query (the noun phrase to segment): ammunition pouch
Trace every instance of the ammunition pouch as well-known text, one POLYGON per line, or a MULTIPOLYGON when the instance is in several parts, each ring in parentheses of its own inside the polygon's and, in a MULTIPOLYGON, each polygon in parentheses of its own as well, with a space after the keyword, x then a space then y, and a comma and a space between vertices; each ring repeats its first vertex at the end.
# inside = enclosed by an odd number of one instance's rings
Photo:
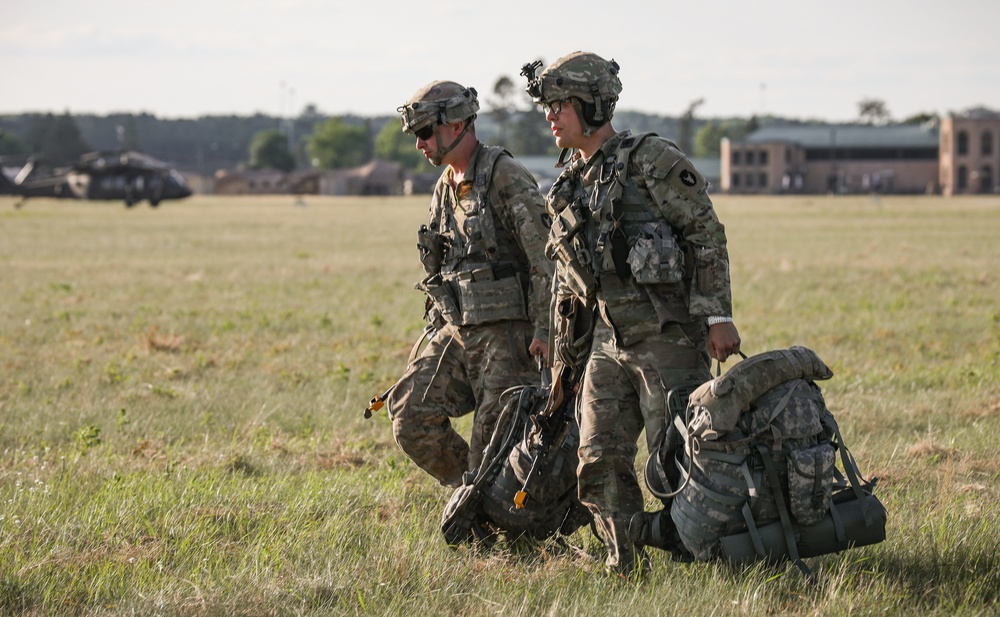
POLYGON ((428 298, 425 316, 430 323, 438 328, 445 323, 460 326, 478 325, 504 320, 517 320, 528 319, 523 285, 513 265, 501 264, 447 275, 435 274, 418 283, 415 288, 426 293, 428 298))
POLYGON ((504 268, 493 268, 489 266, 480 269, 461 273, 456 280, 461 311, 461 325, 478 325, 503 320, 512 320, 527 319, 524 291, 520 278, 511 265, 504 268))
POLYGON ((629 252, 627 260, 636 282, 643 284, 679 283, 683 280, 685 257, 668 223, 660 221, 642 225, 639 234, 629 252))
POLYGON ((427 302, 425 308, 425 317, 435 328, 439 329, 446 323, 457 325, 462 325, 461 311, 451 286, 440 274, 434 274, 416 284, 417 289, 427 294, 427 302))
POLYGON ((444 235, 430 229, 425 225, 421 225, 418 231, 417 247, 420 261, 422 265, 426 275, 431 276, 439 272, 444 262, 445 254, 449 244, 448 238, 444 235))

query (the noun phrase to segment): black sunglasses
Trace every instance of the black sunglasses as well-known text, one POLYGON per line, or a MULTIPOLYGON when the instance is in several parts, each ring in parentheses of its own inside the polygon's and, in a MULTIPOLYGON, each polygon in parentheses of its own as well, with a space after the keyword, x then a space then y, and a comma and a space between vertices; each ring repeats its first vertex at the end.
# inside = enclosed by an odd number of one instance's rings
POLYGON ((434 134, 435 124, 431 124, 424 127, 418 130, 414 131, 414 134, 418 139, 426 141, 434 134))
POLYGON ((550 112, 554 115, 560 114, 564 106, 571 103, 571 101, 567 99, 555 100, 544 103, 541 104, 542 111, 546 114, 550 112))

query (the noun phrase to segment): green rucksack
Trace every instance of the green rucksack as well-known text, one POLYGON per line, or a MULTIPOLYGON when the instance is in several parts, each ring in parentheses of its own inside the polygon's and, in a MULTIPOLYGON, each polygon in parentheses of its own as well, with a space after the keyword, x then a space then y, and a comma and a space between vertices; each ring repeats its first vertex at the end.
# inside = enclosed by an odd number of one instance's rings
POLYGON ((689 394, 683 415, 677 414, 660 447, 650 455, 645 478, 653 493, 669 504, 669 514, 683 547, 697 560, 722 559, 740 566, 763 560, 774 563, 790 560, 808 574, 808 569, 801 559, 879 542, 885 539, 886 509, 872 493, 876 480, 864 480, 815 381, 832 378, 832 372, 811 349, 792 347, 751 356, 721 376, 706 382, 689 394))

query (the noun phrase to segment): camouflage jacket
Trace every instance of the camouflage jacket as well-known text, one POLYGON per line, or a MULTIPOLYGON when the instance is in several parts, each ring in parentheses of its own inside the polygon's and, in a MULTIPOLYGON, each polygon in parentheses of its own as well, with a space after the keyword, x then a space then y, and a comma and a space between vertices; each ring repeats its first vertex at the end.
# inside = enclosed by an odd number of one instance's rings
MULTIPOLYGON (((429 227, 447 238, 447 248, 440 271, 445 279, 462 281, 451 286, 461 301, 465 280, 485 267, 493 270, 513 268, 524 287, 524 310, 534 327, 534 336, 543 340, 548 338, 551 284, 554 268, 544 252, 548 223, 544 200, 532 175, 520 163, 501 148, 479 144, 474 152, 463 181, 453 188, 454 171, 450 166, 443 172, 434 189, 429 212, 429 227), (492 174, 487 168, 479 169, 483 164, 492 166, 492 174)), ((484 294, 473 289, 472 294, 484 294)))
POLYGON ((665 323, 732 315, 728 251, 724 226, 719 221, 706 191, 708 183, 671 141, 651 134, 633 135, 626 129, 610 139, 586 162, 577 154, 549 192, 549 208, 555 215, 572 203, 580 204, 584 227, 577 236, 577 254, 581 254, 599 283, 596 298, 601 317, 611 326, 626 346, 659 332, 665 323))

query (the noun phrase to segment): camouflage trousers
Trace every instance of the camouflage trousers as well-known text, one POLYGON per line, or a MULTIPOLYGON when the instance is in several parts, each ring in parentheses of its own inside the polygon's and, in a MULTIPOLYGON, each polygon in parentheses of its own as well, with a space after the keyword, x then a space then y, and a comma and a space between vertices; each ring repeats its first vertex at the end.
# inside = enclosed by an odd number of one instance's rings
POLYGON ((538 384, 540 377, 527 351, 534 332, 531 323, 525 320, 498 322, 484 325, 457 327, 449 324, 437 331, 404 374, 387 399, 387 406, 393 422, 393 432, 396 443, 415 463, 445 486, 458 487, 461 483, 463 473, 478 468, 502 407, 499 401, 500 395, 513 385, 538 384), (471 438, 469 443, 454 429, 450 420, 475 412, 471 438))
POLYGON ((633 515, 644 510, 644 499, 635 468, 639 437, 645 429, 647 445, 650 449, 657 447, 669 422, 667 394, 674 387, 689 384, 700 384, 710 379, 710 359, 707 352, 707 327, 700 322, 685 324, 667 324, 661 333, 626 347, 618 345, 611 328, 600 319, 595 330, 591 353, 585 371, 579 401, 580 442, 578 476, 580 500, 593 514, 596 527, 608 551, 606 564, 612 571, 629 576, 638 565, 638 552, 629 536, 628 527, 633 515))

